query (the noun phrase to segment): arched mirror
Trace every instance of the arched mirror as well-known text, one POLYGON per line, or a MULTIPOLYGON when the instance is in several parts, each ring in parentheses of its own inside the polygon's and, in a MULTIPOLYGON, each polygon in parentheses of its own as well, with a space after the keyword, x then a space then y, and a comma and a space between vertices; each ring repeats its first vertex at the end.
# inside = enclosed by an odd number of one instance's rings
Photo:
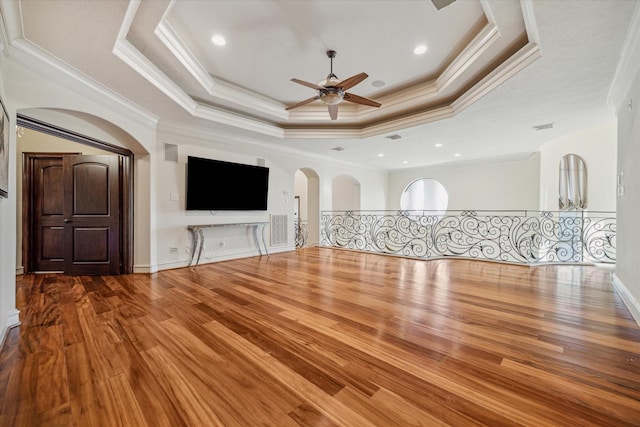
POLYGON ((400 204, 402 210, 420 210, 437 211, 441 212, 446 210, 448 206, 448 193, 442 184, 435 179, 425 178, 420 178, 409 184, 404 190, 402 194, 400 204))
POLYGON ((580 156, 573 154, 567 154, 561 159, 559 167, 559 206, 560 210, 584 210, 587 206, 587 173, 585 164, 583 160, 580 156))

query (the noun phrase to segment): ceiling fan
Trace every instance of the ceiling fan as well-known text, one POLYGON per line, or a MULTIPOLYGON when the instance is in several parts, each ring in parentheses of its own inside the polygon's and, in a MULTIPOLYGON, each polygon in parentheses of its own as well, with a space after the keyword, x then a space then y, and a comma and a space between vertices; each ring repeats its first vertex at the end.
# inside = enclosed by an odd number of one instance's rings
POLYGON ((347 92, 346 91, 359 83, 369 76, 365 73, 360 73, 341 81, 337 77, 333 72, 333 59, 336 55, 336 51, 328 49, 327 54, 331 61, 330 73, 325 80, 315 84, 293 78, 291 81, 316 90, 318 91, 318 95, 289 106, 285 109, 288 110, 302 106, 317 100, 321 101, 328 106, 328 110, 331 120, 336 120, 338 113, 338 105, 344 101, 380 108, 381 104, 372 100, 347 92))

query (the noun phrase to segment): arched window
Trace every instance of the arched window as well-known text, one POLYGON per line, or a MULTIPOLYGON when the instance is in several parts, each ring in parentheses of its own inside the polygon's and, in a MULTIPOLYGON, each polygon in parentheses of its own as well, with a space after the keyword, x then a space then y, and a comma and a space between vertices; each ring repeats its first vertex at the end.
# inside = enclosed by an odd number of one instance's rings
POLYGON ((580 156, 573 154, 567 154, 561 159, 559 167, 559 206, 560 210, 584 210, 587 206, 587 173, 585 164, 583 160, 580 156))
POLYGON ((416 210, 435 211, 439 212, 447 210, 448 204, 448 193, 442 184, 435 179, 425 178, 420 178, 409 184, 404 190, 402 194, 400 204, 402 210, 416 210))

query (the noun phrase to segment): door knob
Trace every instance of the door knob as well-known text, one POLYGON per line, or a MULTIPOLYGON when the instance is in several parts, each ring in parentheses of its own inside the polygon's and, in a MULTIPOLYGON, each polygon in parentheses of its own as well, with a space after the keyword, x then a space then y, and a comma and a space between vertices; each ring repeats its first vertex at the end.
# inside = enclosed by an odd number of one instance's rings
POLYGON ((70 221, 70 220, 66 218, 62 221, 64 221, 64 223, 69 223, 70 221))

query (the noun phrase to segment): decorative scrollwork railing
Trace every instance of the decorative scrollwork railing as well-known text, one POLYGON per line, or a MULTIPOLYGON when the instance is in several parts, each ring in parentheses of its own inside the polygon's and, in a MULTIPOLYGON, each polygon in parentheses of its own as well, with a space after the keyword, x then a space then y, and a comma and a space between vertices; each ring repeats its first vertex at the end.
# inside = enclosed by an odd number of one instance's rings
POLYGON ((543 211, 466 211, 341 211, 321 212, 322 230, 321 245, 421 258, 457 257, 528 264, 549 263, 615 263, 616 226, 615 212, 563 211, 559 212, 543 211))
POLYGON ((301 248, 306 247, 308 242, 308 232, 307 221, 295 220, 294 223, 294 232, 295 248, 301 248))

